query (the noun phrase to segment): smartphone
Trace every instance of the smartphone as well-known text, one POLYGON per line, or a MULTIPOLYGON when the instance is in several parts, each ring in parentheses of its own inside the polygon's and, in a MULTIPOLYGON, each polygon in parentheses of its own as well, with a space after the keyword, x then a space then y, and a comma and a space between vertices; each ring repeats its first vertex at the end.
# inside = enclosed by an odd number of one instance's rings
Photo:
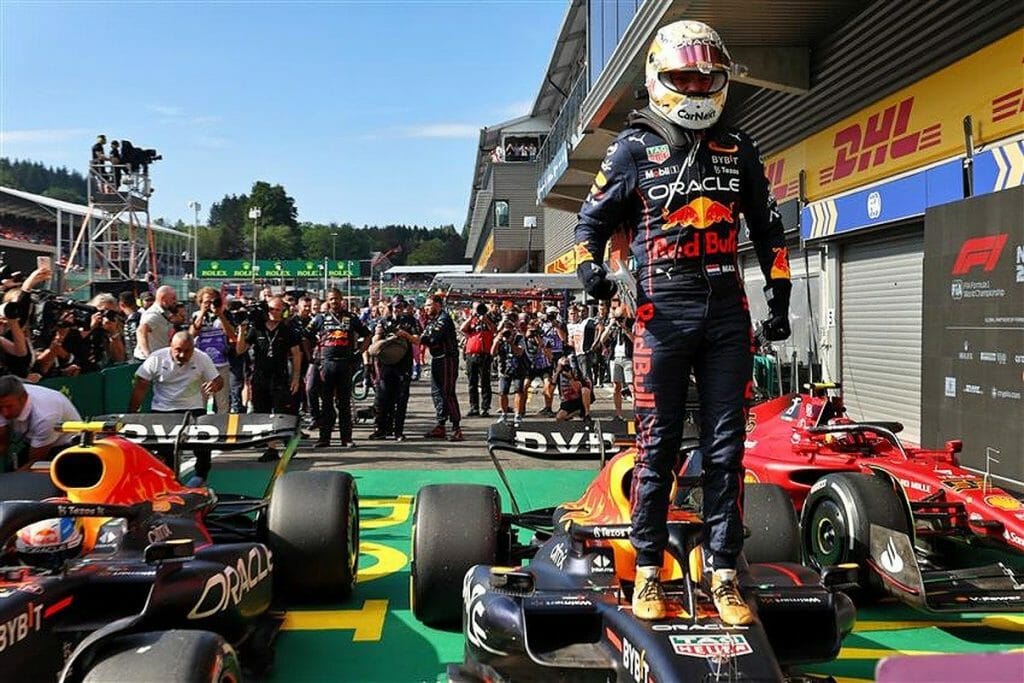
POLYGON ((52 260, 50 256, 37 256, 37 269, 51 269, 52 265, 52 260))

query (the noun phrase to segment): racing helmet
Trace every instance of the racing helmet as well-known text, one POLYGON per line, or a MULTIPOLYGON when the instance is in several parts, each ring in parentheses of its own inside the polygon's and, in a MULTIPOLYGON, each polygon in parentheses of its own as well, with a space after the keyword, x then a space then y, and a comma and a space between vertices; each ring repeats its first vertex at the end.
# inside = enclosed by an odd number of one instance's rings
POLYGON ((726 103, 732 60, 723 42, 715 30, 700 21, 683 20, 668 24, 658 30, 650 46, 646 62, 645 81, 652 111, 671 123, 687 129, 698 130, 710 127, 719 119, 726 103))
POLYGON ((19 530, 16 541, 16 550, 21 561, 32 566, 49 569, 57 569, 68 560, 78 556, 83 548, 83 526, 80 518, 51 518, 34 523, 19 530))

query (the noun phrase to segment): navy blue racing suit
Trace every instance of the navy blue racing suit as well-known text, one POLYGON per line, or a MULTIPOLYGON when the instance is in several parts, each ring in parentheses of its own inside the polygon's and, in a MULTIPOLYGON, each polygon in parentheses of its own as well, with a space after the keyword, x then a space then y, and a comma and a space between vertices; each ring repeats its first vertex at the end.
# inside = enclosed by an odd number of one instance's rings
POLYGON ((705 131, 666 131, 650 112, 637 112, 610 147, 580 212, 576 233, 577 272, 584 281, 602 260, 607 242, 615 230, 629 230, 638 291, 634 330, 634 405, 637 422, 637 460, 632 482, 632 542, 637 552, 637 566, 661 566, 667 541, 666 517, 683 431, 688 379, 692 370, 698 386, 701 406, 700 447, 703 454, 705 542, 714 568, 734 568, 743 543, 742 511, 743 459, 746 400, 751 394, 753 342, 749 309, 737 263, 737 240, 742 213, 767 284, 766 291, 773 311, 788 311, 790 276, 783 226, 756 145, 748 135, 721 125, 705 131))

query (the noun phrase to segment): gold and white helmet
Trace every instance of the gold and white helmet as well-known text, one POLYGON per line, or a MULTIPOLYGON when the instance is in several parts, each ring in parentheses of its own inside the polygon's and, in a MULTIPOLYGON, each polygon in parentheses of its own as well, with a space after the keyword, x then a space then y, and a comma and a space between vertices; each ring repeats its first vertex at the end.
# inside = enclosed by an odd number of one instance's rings
POLYGON ((669 122, 687 129, 698 130, 710 127, 719 119, 725 106, 732 63, 730 56, 717 32, 703 22, 684 20, 671 23, 659 29, 649 49, 646 65, 646 86, 649 96, 651 109, 669 122))

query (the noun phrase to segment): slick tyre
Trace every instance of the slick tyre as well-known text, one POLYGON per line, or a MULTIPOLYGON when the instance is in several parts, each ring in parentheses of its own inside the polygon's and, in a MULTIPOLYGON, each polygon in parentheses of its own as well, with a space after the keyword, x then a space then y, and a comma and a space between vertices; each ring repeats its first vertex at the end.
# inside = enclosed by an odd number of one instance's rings
POLYGON ((501 524, 500 496, 494 487, 479 485, 432 485, 421 488, 416 498, 413 518, 411 574, 411 599, 413 614, 424 624, 440 628, 456 628, 461 625, 463 581, 467 571, 476 564, 495 564, 497 557, 501 524))
POLYGON ((83 678, 84 683, 136 683, 140 681, 155 683, 239 683, 242 679, 238 658, 233 648, 219 635, 208 631, 170 630, 129 635, 116 638, 100 651, 92 667, 83 678))
POLYGON ((855 562, 860 568, 858 577, 860 588, 856 595, 862 602, 878 598, 884 593, 880 580, 867 564, 870 557, 870 531, 873 524, 910 535, 910 521, 899 493, 887 478, 869 474, 853 473, 828 474, 817 482, 804 503, 801 524, 802 541, 808 562, 814 569, 822 570, 827 566, 855 562))
POLYGON ((350 596, 356 581, 359 550, 359 516, 357 487, 351 475, 345 472, 286 472, 277 479, 271 494, 267 517, 267 544, 273 553, 275 588, 290 601, 338 602, 350 596))
POLYGON ((770 484, 749 484, 744 487, 744 524, 749 530, 749 536, 745 539, 743 551, 748 563, 765 563, 786 562, 801 563, 801 546, 798 520, 791 500, 782 487, 770 484))

